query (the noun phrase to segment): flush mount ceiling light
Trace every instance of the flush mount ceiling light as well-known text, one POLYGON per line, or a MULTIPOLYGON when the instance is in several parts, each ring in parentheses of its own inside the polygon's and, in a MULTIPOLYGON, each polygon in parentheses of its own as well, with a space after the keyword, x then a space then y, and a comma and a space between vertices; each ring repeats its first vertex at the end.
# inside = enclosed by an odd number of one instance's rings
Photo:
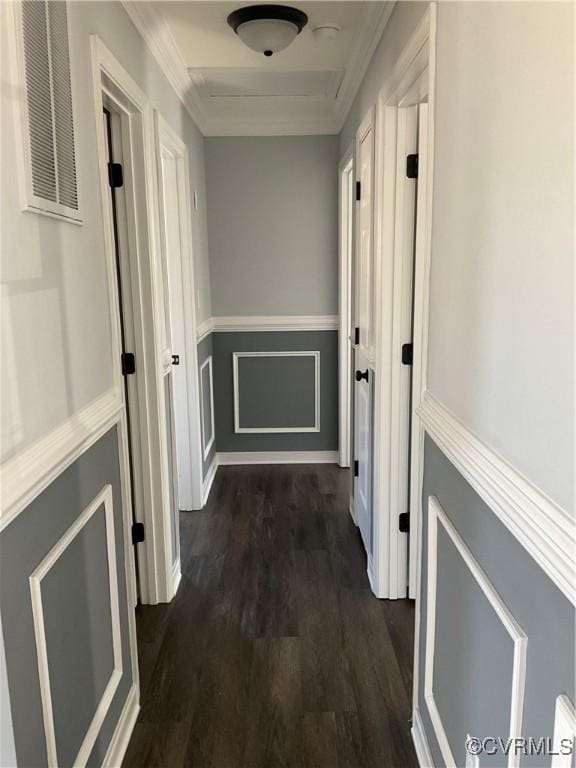
POLYGON ((289 46, 308 22, 308 17, 304 12, 292 7, 281 5, 255 5, 240 8, 230 14, 227 19, 229 25, 244 43, 253 50, 269 57, 289 46))

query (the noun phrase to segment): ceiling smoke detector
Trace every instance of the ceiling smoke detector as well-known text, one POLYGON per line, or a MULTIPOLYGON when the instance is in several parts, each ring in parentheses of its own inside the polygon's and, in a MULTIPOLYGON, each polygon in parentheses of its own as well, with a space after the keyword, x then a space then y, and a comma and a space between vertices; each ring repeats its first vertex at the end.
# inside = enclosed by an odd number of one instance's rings
POLYGON ((338 25, 330 23, 319 25, 313 28, 313 35, 316 40, 334 40, 337 36, 340 31, 340 27, 338 25))
POLYGON ((308 22, 308 16, 298 9, 289 6, 279 5, 255 5, 240 8, 229 14, 227 21, 229 25, 247 47, 268 57, 284 49, 290 45, 308 22))

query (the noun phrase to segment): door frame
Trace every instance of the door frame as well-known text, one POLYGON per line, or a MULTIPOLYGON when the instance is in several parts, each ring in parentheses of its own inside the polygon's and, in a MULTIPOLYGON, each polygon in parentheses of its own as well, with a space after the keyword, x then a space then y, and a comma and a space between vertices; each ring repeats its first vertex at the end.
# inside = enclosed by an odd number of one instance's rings
POLYGON ((420 576, 418 571, 421 551, 421 501, 423 472, 424 431, 417 414, 426 384, 433 168, 436 5, 432 2, 395 64, 391 75, 379 93, 376 156, 377 178, 376 201, 376 283, 380 300, 376 304, 376 332, 377 386, 375 395, 374 568, 371 581, 373 590, 378 597, 394 599, 407 597, 408 569, 410 564, 410 596, 418 599, 420 576), (395 230, 397 141, 394 114, 398 108, 426 101, 429 105, 426 135, 419 138, 420 150, 427 159, 419 173, 419 202, 423 202, 423 209, 417 211, 420 234, 415 243, 414 286, 414 306, 411 427, 402 434, 392 432, 394 409, 398 408, 399 389, 397 364, 401 347, 399 297, 394 295, 394 277, 400 269, 403 252, 402 234, 395 230), (406 556, 407 539, 398 529, 399 488, 401 483, 410 487, 410 559, 406 556), (406 449, 410 440, 410 478, 397 476, 400 469, 397 457, 400 450, 406 449))
MULTIPOLYGON (((106 170, 106 139, 102 117, 104 95, 122 115, 130 147, 124 168, 125 183, 130 192, 127 208, 130 249, 131 294, 136 347, 138 404, 137 437, 140 447, 140 464, 133 480, 142 485, 135 495, 141 500, 135 515, 145 525, 145 540, 137 545, 138 564, 137 575, 141 603, 153 604, 171 601, 174 591, 171 557, 170 510, 165 508, 167 478, 158 457, 162 456, 161 399, 158 365, 160 361, 158 295, 156 268, 159 244, 158 195, 153 111, 147 97, 97 35, 91 35, 93 91, 96 126, 96 137, 109 299, 110 324, 112 340, 112 367, 114 383, 122 393, 122 422, 126 425, 126 407, 120 362, 121 351, 120 314, 112 215, 109 186, 106 170)), ((126 459, 120 464, 125 503, 131 499, 129 467, 126 459)), ((128 435, 125 427, 122 436, 123 454, 128 457, 128 435)), ((127 527, 124 537, 131 544, 131 530, 127 527)))
POLYGON ((352 315, 352 277, 354 242, 354 191, 355 171, 354 144, 352 141, 342 157, 339 166, 339 344, 339 467, 350 467, 352 458, 351 432, 352 392, 352 352, 351 343, 352 315))
MULTIPOLYGON (((192 229, 191 184, 188 148, 160 114, 156 113, 157 170, 159 182, 161 178, 161 154, 163 147, 174 156, 176 164, 181 251, 182 284, 184 305, 184 335, 185 339, 184 360, 188 393, 187 420, 190 438, 191 480, 191 497, 188 510, 197 510, 202 508, 203 477, 200 390, 197 344, 196 291, 192 229)), ((164 214, 163 201, 159 185, 159 214, 162 221, 164 214)), ((164 237, 161 244, 165 251, 164 237)))

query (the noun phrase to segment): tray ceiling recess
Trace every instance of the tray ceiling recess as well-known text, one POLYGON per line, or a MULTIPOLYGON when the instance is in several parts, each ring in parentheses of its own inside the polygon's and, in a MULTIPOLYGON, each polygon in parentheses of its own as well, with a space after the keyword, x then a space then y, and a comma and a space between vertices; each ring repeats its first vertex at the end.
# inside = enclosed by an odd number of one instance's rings
POLYGON ((228 15, 243 5, 225 0, 210 2, 159 0, 152 2, 136 2, 125 0, 124 7, 149 46, 160 66, 204 135, 295 135, 339 133, 370 61, 394 7, 395 2, 325 1, 289 3, 308 15, 308 23, 287 48, 267 57, 247 47, 227 24, 228 15))

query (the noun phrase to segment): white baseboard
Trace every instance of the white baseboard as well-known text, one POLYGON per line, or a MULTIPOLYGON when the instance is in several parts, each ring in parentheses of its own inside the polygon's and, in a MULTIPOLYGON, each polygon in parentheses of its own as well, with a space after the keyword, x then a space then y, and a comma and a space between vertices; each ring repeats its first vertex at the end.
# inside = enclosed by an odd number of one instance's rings
POLYGON ((354 500, 354 497, 351 495, 349 499, 349 512, 352 519, 356 527, 358 527, 358 521, 356 516, 354 500))
POLYGON ((128 746, 131 735, 135 725, 140 708, 139 699, 139 690, 137 685, 133 684, 130 689, 108 748, 103 763, 103 768, 120 768, 128 746))
POLYGON ((181 570, 181 562, 179 557, 177 561, 173 566, 171 582, 172 584, 172 599, 177 593, 178 589, 181 579, 182 575, 181 570))
POLYGON ((413 741, 418 761, 420 768, 434 768, 434 764, 418 707, 415 707, 413 713, 413 723, 411 731, 413 741))
POLYGON ((215 454, 213 458, 209 469, 207 474, 204 479, 203 483, 202 498, 202 507, 204 507, 208 499, 213 483, 219 463, 218 454, 215 454))
POLYGON ((237 465, 260 464, 301 464, 338 463, 338 451, 278 451, 256 452, 239 452, 226 452, 217 454, 218 465, 237 465))

